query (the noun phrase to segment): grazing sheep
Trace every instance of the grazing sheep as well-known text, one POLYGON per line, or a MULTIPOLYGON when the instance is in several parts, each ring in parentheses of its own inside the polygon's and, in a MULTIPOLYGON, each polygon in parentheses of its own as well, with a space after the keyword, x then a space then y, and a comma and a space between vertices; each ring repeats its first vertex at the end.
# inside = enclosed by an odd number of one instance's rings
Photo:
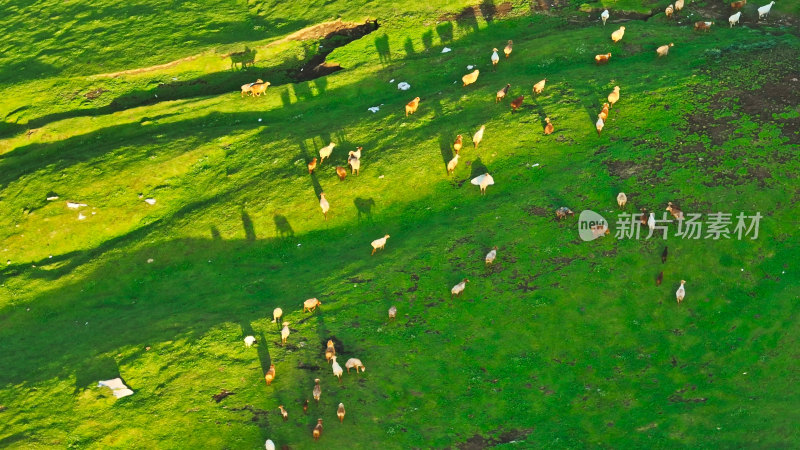
POLYGON ((739 11, 729 17, 729 24, 731 28, 738 23, 741 16, 741 11, 739 11))
POLYGON ((574 213, 571 209, 562 206, 557 209, 555 213, 558 220, 559 220, 566 218, 569 214, 569 216, 574 217, 574 213))
POLYGON ((675 4, 675 11, 678 12, 682 10, 684 6, 684 0, 676 0, 674 6, 675 4))
POLYGON ((545 135, 549 135, 553 133, 554 129, 554 127, 548 117, 546 117, 545 120, 546 124, 544 128, 544 133, 545 135))
POLYGON ((611 36, 612 41, 615 43, 619 42, 623 37, 626 29, 623 25, 620 28, 612 33, 611 36))
POLYGON ((303 312, 313 312, 317 307, 321 305, 321 302, 316 298, 312 298, 305 301, 304 300, 303 308, 303 312))
POLYGON ((326 362, 330 362, 333 357, 334 357, 336 353, 334 344, 332 340, 328 340, 326 348, 325 353, 326 362))
POLYGON ((312 436, 315 441, 318 441, 321 436, 323 429, 323 424, 322 426, 323 419, 319 418, 317 423, 312 432, 312 436))
POLYGON ((358 158, 353 155, 351 155, 348 159, 348 164, 350 165, 351 169, 351 174, 359 175, 360 171, 360 158, 358 158))
POLYGON ((324 192, 323 192, 321 193, 320 194, 320 206, 322 210, 325 220, 327 220, 327 213, 329 210, 329 203, 326 198, 324 192))
POLYGON ((665 14, 667 18, 672 18, 673 12, 674 12, 674 8, 672 4, 671 4, 667 6, 665 10, 665 14))
POLYGON ((315 157, 314 156, 312 160, 309 164, 308 162, 307 166, 309 174, 312 174, 315 169, 316 169, 317 165, 317 158, 315 157))
POLYGON ((345 409, 343 403, 340 403, 337 410, 337 416, 339 419, 341 424, 342 423, 345 416, 345 409))
POLYGON ((606 22, 610 15, 608 10, 606 8, 601 14, 601 18, 604 26, 606 25, 606 22))
POLYGON ((482 125, 478 131, 473 135, 473 138, 474 148, 477 149, 479 145, 483 138, 485 130, 485 125, 482 125))
POLYGON ((396 305, 395 307, 394 305, 389 308, 388 313, 389 319, 394 319, 396 318, 397 310, 396 305))
POLYGON ((739 10, 745 6, 746 4, 746 0, 739 0, 741 1, 737 1, 731 2, 731 8, 735 10, 739 10))
POLYGON ((487 186, 495 184, 492 177, 489 173, 485 173, 476 177, 471 180, 471 184, 480 186, 481 195, 485 195, 487 186))
POLYGON ((604 103, 601 111, 599 115, 599 116, 603 121, 607 120, 609 109, 609 105, 608 103, 604 103))
POLYGON ((347 369, 348 374, 351 368, 355 368, 357 374, 360 368, 362 372, 365 371, 365 367, 360 360, 361 359, 353 358, 349 358, 346 363, 345 366, 347 369))
POLYGON ((656 51, 659 58, 668 54, 670 47, 672 47, 675 45, 672 43, 658 47, 656 51))
POLYGON ((88 206, 88 205, 83 203, 79 203, 67 201, 66 204, 69 209, 79 209, 79 208, 88 206))
POLYGON ((306 399, 303 404, 303 413, 306 414, 307 414, 308 409, 309 401, 310 400, 306 399))
POLYGON ((609 94, 607 98, 610 108, 613 108, 614 104, 619 100, 620 96, 620 88, 619 86, 615 86, 612 93, 609 94))
POLYGON ((611 55, 612 56, 611 52, 606 54, 599 54, 595 56, 595 61, 597 65, 607 64, 610 59, 611 55))
POLYGON ((282 406, 284 405, 279 405, 280 415, 281 413, 284 422, 288 421, 288 411, 282 406))
POLYGON ((677 220, 682 220, 684 219, 684 215, 682 211, 671 203, 672 202, 668 202, 668 206, 667 206, 666 210, 670 212, 673 217, 677 220))
POLYGON ((281 308, 278 307, 273 310, 273 319, 272 323, 277 323, 281 318, 283 314, 283 312, 281 308))
POLYGON ((346 170, 344 167, 338 166, 336 168, 336 173, 340 180, 341 181, 342 181, 346 178, 347 174, 346 170))
POLYGON ((497 103, 503 99, 507 94, 511 84, 507 84, 503 89, 499 90, 496 94, 496 103, 497 103))
POLYGON ((420 98, 416 97, 405 106, 405 110, 406 116, 407 118, 410 114, 414 114, 417 110, 420 102, 420 98))
POLYGON ((775 1, 772 1, 766 5, 759 7, 758 10, 759 20, 763 17, 767 16, 770 12, 771 8, 775 3, 775 1))
POLYGON ((462 148, 463 146, 463 140, 462 135, 457 135, 456 139, 453 145, 453 148, 456 154, 458 154, 462 148))
POLYGON ((512 113, 522 105, 524 98, 523 94, 511 102, 512 113))
POLYGON ((598 114, 598 119, 596 123, 596 129, 599 137, 601 134, 602 130, 604 126, 604 123, 603 114, 598 114))
POLYGON ((658 275, 656 279, 656 286, 660 286, 662 284, 663 278, 663 271, 661 271, 658 275))
POLYGON ((493 52, 491 56, 491 60, 494 67, 496 67, 499 62, 500 59, 498 54, 498 50, 495 48, 493 48, 493 52))
POLYGON ((260 79, 259 79, 255 82, 246 84, 241 86, 241 97, 243 97, 246 92, 249 96, 252 92, 251 90, 254 85, 264 82, 260 79))
POLYGON ((283 327, 281 331, 281 335, 282 343, 286 344, 287 339, 290 334, 290 330, 288 326, 291 323, 287 322, 283 322, 283 327))
POLYGON ((684 286, 686 282, 685 280, 681 280, 681 284, 679 288, 677 289, 676 293, 676 297, 677 303, 681 303, 685 297, 685 288, 684 286))
POLYGON ((655 228, 655 217, 654 213, 651 212, 647 221, 647 225, 648 227, 652 232, 655 228))
POLYGON ((320 400, 321 392, 320 379, 316 378, 318 379, 315 379, 315 385, 312 392, 313 397, 318 404, 320 400))
POLYGON ((320 159, 319 164, 321 165, 324 161, 325 158, 329 158, 331 155, 334 148, 336 144, 332 142, 328 145, 324 147, 319 150, 320 159))
POLYGON ((541 94, 543 91, 545 87, 547 80, 546 78, 542 80, 533 85, 533 93, 536 94, 541 94))
POLYGON ((702 21, 695 22, 694 29, 696 31, 703 31, 707 32, 710 31, 710 27, 715 23, 712 22, 702 21))
POLYGON ((348 154, 348 158, 355 158, 360 160, 362 153, 363 147, 359 146, 360 147, 357 147, 355 151, 350 151, 348 154))
POLYGON ((338 364, 336 355, 331 358, 332 362, 332 370, 334 375, 338 377, 340 384, 341 382, 341 377, 343 373, 343 371, 342 367, 338 364))
POLYGON ((447 164, 447 171, 448 175, 453 173, 458 163, 459 156, 458 152, 447 164))
POLYGON ((627 201, 627 197, 625 193, 624 192, 620 192, 617 197, 617 201, 618 205, 622 208, 625 208, 627 201))
POLYGON ((513 41, 511 40, 510 39, 504 49, 504 53, 506 58, 508 58, 512 52, 513 48, 513 41))
POLYGON ((271 383, 274 379, 276 374, 275 367, 274 365, 270 365, 270 369, 266 372, 265 377, 266 382, 268 386, 272 384, 271 383))
POLYGON ((494 246, 490 252, 488 252, 485 258, 485 265, 487 266, 492 265, 495 260, 497 256, 497 252, 498 248, 497 246, 494 246))
POLYGON ((275 450, 275 448, 276 448, 274 443, 271 439, 267 439, 265 443, 265 449, 268 450, 275 450))
POLYGON ((465 87, 476 82, 479 75, 479 70, 477 69, 475 70, 469 74, 463 76, 462 78, 463 86, 465 87))
POLYGON ((668 253, 668 246, 665 246, 661 256, 662 263, 664 263, 667 261, 668 253))
POLYGON ((640 222, 641 226, 648 226, 648 216, 646 208, 641 208, 640 211, 641 211, 640 218, 640 222))
POLYGON ((454 286, 451 290, 451 298, 454 296, 460 296, 463 292, 465 288, 466 284, 469 280, 465 278, 459 283, 454 286))
POLYGON ((244 339, 245 344, 246 348, 250 348, 256 341, 255 337, 253 336, 246 336, 244 339))
POLYGON ((268 82, 263 82, 265 83, 257 83, 253 85, 250 89, 250 91, 254 96, 258 97, 265 92, 270 85, 272 83, 268 82))
POLYGON ((383 250, 385 246, 387 240, 391 236, 387 234, 382 238, 377 239, 371 242, 372 249, 372 253, 370 254, 374 255, 377 250, 383 250))

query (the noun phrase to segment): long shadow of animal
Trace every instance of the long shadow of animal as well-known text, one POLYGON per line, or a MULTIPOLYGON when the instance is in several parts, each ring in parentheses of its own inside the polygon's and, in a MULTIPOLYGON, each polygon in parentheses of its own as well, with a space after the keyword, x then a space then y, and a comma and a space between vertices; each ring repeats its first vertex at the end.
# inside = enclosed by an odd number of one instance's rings
POLYGON ((357 198, 353 201, 358 213, 358 218, 357 216, 359 222, 363 219, 367 221, 372 221, 372 209, 375 205, 375 202, 373 198, 357 198))
POLYGON ((267 341, 263 332, 259 332, 257 336, 249 321, 243 320, 240 324, 242 334, 240 342, 243 343, 243 339, 247 336, 253 336, 257 338, 255 348, 257 352, 262 370, 262 375, 266 374, 271 363, 271 358, 268 347, 267 341))
POLYGON ((273 218, 277 232, 279 237, 290 237, 294 236, 294 232, 286 217, 281 215, 275 214, 273 218))
POLYGON ((454 136, 450 133, 445 132, 439 135, 439 142, 440 150, 443 161, 446 171, 448 162, 454 157, 454 152, 452 146, 451 137, 454 136))
POLYGON ((241 69, 245 69, 248 65, 252 66, 254 63, 256 55, 256 50, 245 46, 245 50, 240 52, 236 52, 229 54, 231 61, 231 68, 236 69, 237 65, 239 65, 241 69))
POLYGON ((376 51, 378 52, 381 63, 387 63, 391 61, 391 57, 389 39, 388 35, 384 34, 381 36, 376 37, 374 43, 375 43, 376 51))
POLYGON ((242 223, 245 233, 246 240, 251 241, 256 241, 256 235, 253 222, 248 213, 243 209, 241 211, 241 217, 242 223))

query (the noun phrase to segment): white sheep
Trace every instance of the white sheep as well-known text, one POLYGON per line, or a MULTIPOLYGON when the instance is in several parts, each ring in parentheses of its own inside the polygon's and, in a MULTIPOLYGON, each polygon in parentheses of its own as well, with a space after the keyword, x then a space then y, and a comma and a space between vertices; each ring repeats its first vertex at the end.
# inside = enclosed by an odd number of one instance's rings
POLYGON ((326 198, 324 192, 320 192, 320 206, 322 210, 325 220, 327 220, 327 211, 328 213, 330 207, 329 203, 326 198))
POLYGON ((606 25, 606 22, 609 17, 609 12, 606 8, 601 14, 601 18, 604 26, 606 25))
POLYGON ((479 186, 480 188, 481 195, 485 195, 487 186, 495 184, 491 175, 487 173, 476 177, 471 180, 471 184, 479 186))
POLYGON ((385 246, 387 240, 391 236, 387 234, 382 238, 377 239, 371 242, 371 245, 373 249, 372 252, 372 256, 378 250, 383 250, 385 246))
POLYGON ((285 344, 289 335, 290 335, 290 330, 288 326, 291 323, 287 322, 283 322, 283 327, 281 331, 281 335, 282 343, 285 344))
POLYGON ((268 450, 275 450, 275 448, 276 448, 274 443, 271 439, 267 439, 265 445, 265 449, 268 450))
POLYGON ((83 203, 79 203, 67 201, 66 203, 68 208, 73 209, 77 209, 79 208, 88 206, 88 205, 83 203))
POLYGON ((624 192, 620 192, 617 197, 617 199, 618 205, 622 208, 624 208, 627 202, 627 197, 625 193, 624 192))
POLYGON ((353 358, 349 358, 344 366, 347 368, 348 374, 351 368, 355 368, 357 374, 360 368, 362 372, 366 370, 364 365, 363 364, 360 360, 361 359, 353 358))
POLYGON ((729 21, 730 27, 732 27, 738 23, 741 16, 741 11, 739 11, 729 17, 729 21))
POLYGON ((256 339, 254 336, 250 335, 244 338, 244 340, 246 348, 250 348, 256 341, 256 339))
POLYGON ((447 170, 448 174, 449 174, 453 173, 458 163, 459 155, 457 152, 456 154, 447 164, 447 170))
POLYGON ((490 252, 488 252, 485 258, 485 263, 487 266, 492 264, 496 258, 497 254, 497 251, 498 247, 494 246, 490 252))
POLYGON ((482 125, 478 131, 474 134, 473 138, 474 148, 476 148, 477 149, 481 141, 482 141, 485 130, 485 125, 482 125))
POLYGON ((465 288, 466 284, 469 280, 465 278, 459 283, 454 286, 451 290, 451 297, 454 296, 460 296, 463 292, 465 288))
POLYGON ((388 313, 389 319, 394 319, 396 318, 397 310, 396 305, 395 307, 394 305, 389 308, 388 313))
POLYGON ((153 198, 148 198, 144 200, 145 202, 146 203, 150 205, 154 205, 156 202, 157 201, 153 198))
POLYGON ((341 377, 344 371, 343 370, 336 360, 337 356, 332 356, 332 368, 333 374, 339 378, 339 382, 341 382, 341 377))
POLYGON ((651 212, 648 219, 647 224, 650 230, 653 231, 655 228, 655 217, 654 213, 651 212))
POLYGON ((276 323, 282 317, 283 313, 282 309, 280 307, 276 307, 273 312, 273 319, 272 323, 276 323))
POLYGON ((319 164, 321 165, 325 158, 329 158, 331 155, 334 148, 336 144, 332 142, 328 145, 324 147, 319 150, 320 159, 319 164))
POLYGON ((685 290, 684 286, 686 282, 685 280, 681 280, 681 284, 677 291, 676 292, 676 297, 677 303, 681 303, 683 300, 685 296, 685 290))
POLYGON ((774 5, 775 1, 772 1, 766 5, 763 6, 758 8, 759 20, 763 17, 764 17, 768 15, 770 11, 772 6, 774 5))

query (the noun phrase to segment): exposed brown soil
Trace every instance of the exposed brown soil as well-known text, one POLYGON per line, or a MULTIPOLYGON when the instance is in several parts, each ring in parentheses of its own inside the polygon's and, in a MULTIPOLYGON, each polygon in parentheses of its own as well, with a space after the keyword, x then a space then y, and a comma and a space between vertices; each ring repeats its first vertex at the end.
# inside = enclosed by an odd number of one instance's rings
POLYGON ((474 435, 465 442, 458 445, 458 448, 462 450, 479 450, 516 441, 524 440, 534 429, 521 429, 519 430, 512 430, 505 432, 494 438, 478 435, 474 435))
POLYGON ((514 7, 510 2, 506 2, 496 5, 489 1, 485 1, 478 5, 467 7, 457 13, 448 13, 441 16, 436 20, 439 22, 453 21, 460 22, 471 21, 477 17, 481 17, 488 21, 506 17, 514 7))

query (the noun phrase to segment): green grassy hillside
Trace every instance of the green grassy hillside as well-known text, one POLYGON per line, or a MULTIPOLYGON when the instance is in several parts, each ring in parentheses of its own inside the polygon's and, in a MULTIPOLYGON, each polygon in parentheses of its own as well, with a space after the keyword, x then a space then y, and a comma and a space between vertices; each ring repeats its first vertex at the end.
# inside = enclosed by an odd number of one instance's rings
POLYGON ((605 27, 575 1, 544 9, 538 2, 485 3, 466 9, 466 2, 246 2, 183 2, 8 4, 0 29, 15 37, 5 47, 0 90, 0 335, 0 446, 15 448, 262 448, 266 439, 291 448, 381 448, 790 447, 798 445, 798 315, 800 86, 800 51, 796 11, 777 3, 768 19, 755 23, 757 5, 747 5, 740 26, 728 28, 728 9, 706 1, 689 4, 676 20, 666 20, 661 4, 622 1, 605 27), (644 208, 660 215, 671 200, 687 213, 761 213, 758 239, 682 239, 670 223, 668 239, 616 239, 617 192, 628 193, 628 214, 644 208), (344 70, 300 83, 300 67, 347 39, 306 27, 340 18, 347 23, 378 19, 379 29, 333 50, 326 59, 344 70), (612 222, 611 235, 587 243, 578 238, 578 216, 556 221, 554 212, 560 206, 597 211, 612 222), (323 356, 327 340, 335 340, 340 363, 360 357, 368 371, 336 379, 323 356), (358 145, 363 147, 361 173, 339 181, 334 171, 358 145), (615 84, 622 90, 599 137, 595 129, 596 116, 615 84), (121 376, 136 394, 117 400, 96 381, 121 376), (273 83, 264 96, 241 98, 238 86, 259 77, 273 83), (305 165, 329 141, 337 144, 332 156, 310 176, 305 165), (282 307, 292 332, 285 346, 271 318, 273 308, 282 307), (233 68, 229 52, 255 50, 252 68, 233 68), (454 175, 445 171, 458 133, 465 141, 454 175), (469 179, 489 171, 496 182, 483 197, 469 179), (514 52, 493 70, 489 56, 513 39, 514 52), (322 379, 322 399, 302 414, 316 377, 322 379), (390 233, 386 249, 370 257, 370 241, 390 233), (461 87, 469 64, 482 71, 475 85, 461 87), (449 289, 465 277, 470 280, 462 297, 451 299, 449 289), (314 314, 301 312, 303 301, 314 296, 323 304, 314 314), (708 34, 691 30, 699 18, 718 22, 708 34), (310 435, 317 418, 324 418, 323 438, 315 444, 310 435), (499 246, 497 263, 487 269, 482 258, 494 246, 499 246), (419 95, 418 113, 405 118, 404 105, 419 95), (475 150, 470 136, 486 124, 484 140, 475 150), (324 191, 332 209, 323 219, 318 194, 324 191), (680 280, 687 280, 685 302, 674 302, 680 280), (614 45, 608 36, 624 24, 625 39, 614 45), (533 98, 530 87, 547 77, 545 92, 533 98), (595 66, 594 54, 613 54, 608 66, 595 66), (524 94, 523 108, 511 114, 509 101, 524 94), (666 58, 656 58, 656 47, 674 42, 666 58), (270 387, 263 380, 271 363, 278 373, 270 387), (499 105, 493 97, 508 82, 512 87, 499 105), (348 411, 342 425, 334 414, 341 401, 348 411), (553 135, 542 134, 545 116, 556 126, 553 135), (211 398, 223 389, 235 393, 218 402, 211 398), (259 340, 252 349, 242 342, 250 334, 259 340), (396 321, 386 318, 391 305, 399 308, 396 321), (67 200, 88 205, 69 210, 67 200), (290 411, 283 423, 277 405, 290 411))

